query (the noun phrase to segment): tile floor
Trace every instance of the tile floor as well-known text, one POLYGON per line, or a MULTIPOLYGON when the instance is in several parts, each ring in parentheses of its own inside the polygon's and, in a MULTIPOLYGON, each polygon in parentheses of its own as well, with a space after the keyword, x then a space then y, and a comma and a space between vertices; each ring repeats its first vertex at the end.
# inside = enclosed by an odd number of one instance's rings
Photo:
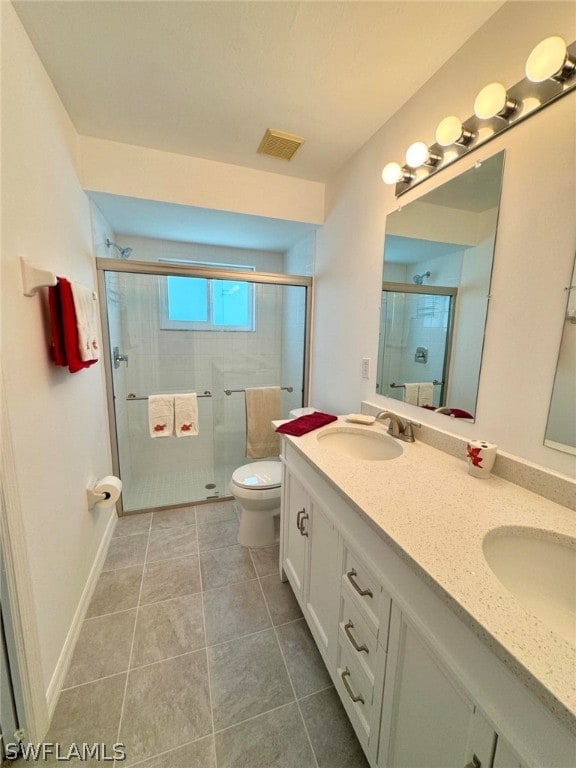
MULTIPOLYGON (((125 743, 127 759, 114 765, 144 768, 367 768, 367 764, 289 586, 280 582, 278 574, 278 547, 250 550, 236 544, 238 521, 232 501, 125 517, 119 521, 76 648, 46 742, 125 743)), ((91 765, 112 765, 93 760, 91 765)))

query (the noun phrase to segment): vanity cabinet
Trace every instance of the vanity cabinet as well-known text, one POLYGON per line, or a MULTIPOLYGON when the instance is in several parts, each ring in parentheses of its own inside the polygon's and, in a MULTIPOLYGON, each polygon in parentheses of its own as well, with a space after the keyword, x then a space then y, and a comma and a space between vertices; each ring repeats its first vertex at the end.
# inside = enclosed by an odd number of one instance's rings
POLYGON ((309 535, 310 522, 309 517, 310 505, 308 496, 303 486, 292 473, 284 468, 283 479, 282 521, 283 547, 283 567, 295 594, 300 601, 303 597, 305 568, 306 564, 309 535))
POLYGON ((334 665, 336 649, 339 589, 338 585, 339 539, 337 529, 326 510, 313 496, 297 476, 285 468, 284 472, 283 495, 282 546, 283 553, 282 566, 298 600, 317 644, 327 664, 334 665))
MULTIPOLYGON (((512 748, 502 737, 498 737, 492 768, 527 768, 515 751, 512 748)), ((576 753, 574 759, 574 764, 576 764, 576 753)))
POLYGON ((391 615, 388 662, 383 697, 380 738, 377 764, 379 768, 406 768, 410 766, 425 766, 429 768, 491 767, 496 737, 494 730, 467 693, 424 637, 394 604, 391 615))
POLYGON ((280 568, 289 580, 351 722, 372 768, 575 768, 576 739, 522 683, 427 582, 427 573, 404 560, 375 528, 375 524, 353 507, 335 485, 329 482, 285 439, 282 457, 284 465, 280 568))

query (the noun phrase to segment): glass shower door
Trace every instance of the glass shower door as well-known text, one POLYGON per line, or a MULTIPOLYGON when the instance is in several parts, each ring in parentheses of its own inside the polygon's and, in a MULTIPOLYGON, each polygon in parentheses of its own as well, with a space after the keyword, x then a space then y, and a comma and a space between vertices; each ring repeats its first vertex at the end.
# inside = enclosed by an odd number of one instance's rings
POLYGON ((246 429, 244 391, 247 387, 282 386, 282 417, 287 417, 289 410, 302 404, 305 370, 307 290, 306 286, 253 282, 241 278, 225 279, 169 274, 145 274, 133 271, 104 271, 118 466, 123 485, 123 512, 178 505, 229 496, 228 485, 233 470, 245 462, 246 429), (174 394, 189 392, 198 393, 198 436, 150 438, 148 423, 148 397, 153 394, 174 394))
POLYGON ((439 288, 435 293, 427 293, 414 288, 414 292, 407 290, 383 290, 382 297, 380 357, 378 363, 378 391, 382 394, 400 400, 404 400, 404 384, 408 382, 434 382, 433 406, 438 407, 443 405, 443 394, 446 390, 449 371, 450 347, 456 289, 448 289, 450 293, 441 293, 439 288))

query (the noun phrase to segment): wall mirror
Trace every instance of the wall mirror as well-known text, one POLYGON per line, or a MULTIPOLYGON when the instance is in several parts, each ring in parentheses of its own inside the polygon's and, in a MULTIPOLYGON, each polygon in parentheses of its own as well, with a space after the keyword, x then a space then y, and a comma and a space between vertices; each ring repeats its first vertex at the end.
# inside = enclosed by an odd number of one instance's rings
POLYGON ((549 447, 576 455, 576 410, 574 406, 576 399, 576 259, 570 284, 567 291, 568 295, 565 318, 548 418, 544 444, 549 447))
POLYGON ((389 215, 386 224, 377 380, 377 392, 413 405, 434 409, 453 417, 474 420, 475 413, 497 226, 504 160, 503 150, 389 215))

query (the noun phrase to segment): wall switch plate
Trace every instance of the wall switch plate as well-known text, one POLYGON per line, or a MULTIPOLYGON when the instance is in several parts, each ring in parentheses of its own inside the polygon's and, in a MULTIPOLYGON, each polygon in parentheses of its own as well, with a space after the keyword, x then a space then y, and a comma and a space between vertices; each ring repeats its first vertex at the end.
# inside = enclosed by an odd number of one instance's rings
POLYGON ((362 361, 362 365, 361 369, 362 373, 362 378, 365 379, 369 379, 370 377, 370 359, 368 358, 363 358, 362 361))

